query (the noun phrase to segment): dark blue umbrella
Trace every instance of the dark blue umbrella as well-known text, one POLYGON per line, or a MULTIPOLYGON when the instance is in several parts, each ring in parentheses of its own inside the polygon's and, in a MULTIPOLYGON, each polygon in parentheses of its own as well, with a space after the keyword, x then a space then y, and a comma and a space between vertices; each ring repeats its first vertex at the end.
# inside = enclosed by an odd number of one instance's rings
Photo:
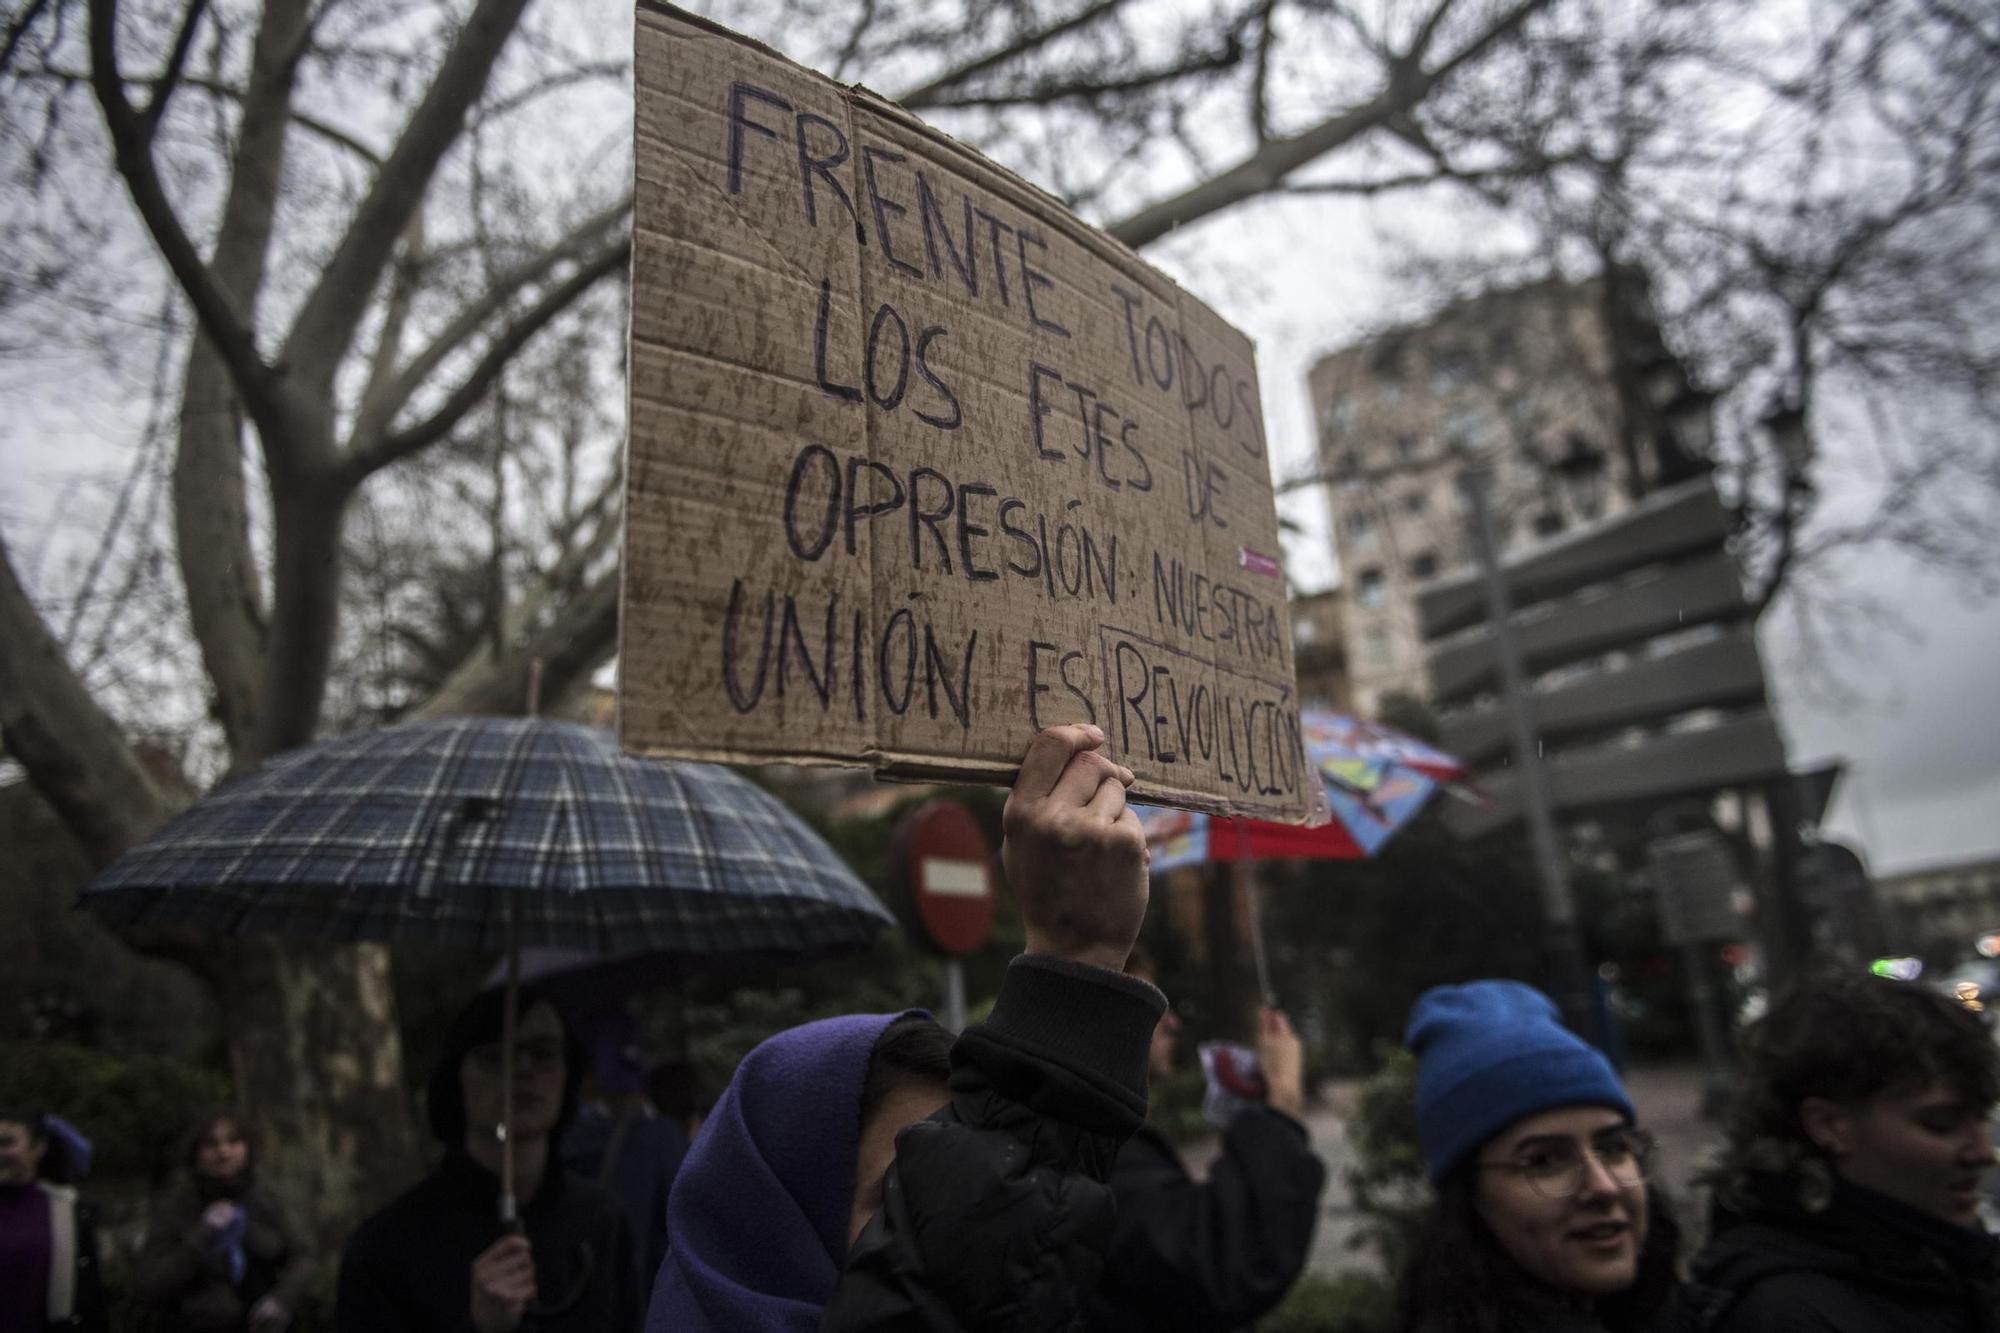
POLYGON ((609 733, 577 724, 520 718, 451 718, 347 735, 284 753, 221 786, 96 877, 82 901, 110 922, 141 926, 175 926, 242 935, 285 935, 334 940, 425 940, 499 952, 511 943, 622 953, 649 950, 699 957, 764 951, 815 956, 861 948, 894 919, 819 836, 768 793, 723 767, 636 759, 620 753, 609 733))
POLYGON ((348 735, 286 752, 219 787, 96 877, 81 901, 112 923, 335 940, 426 940, 507 953, 509 981, 505 1020, 502 1218, 512 1223, 511 1112, 514 983, 520 945, 710 959, 727 954, 818 956, 861 949, 893 918, 823 840, 773 797, 723 767, 635 759, 619 752, 608 732, 580 725, 532 718, 452 718, 348 735))

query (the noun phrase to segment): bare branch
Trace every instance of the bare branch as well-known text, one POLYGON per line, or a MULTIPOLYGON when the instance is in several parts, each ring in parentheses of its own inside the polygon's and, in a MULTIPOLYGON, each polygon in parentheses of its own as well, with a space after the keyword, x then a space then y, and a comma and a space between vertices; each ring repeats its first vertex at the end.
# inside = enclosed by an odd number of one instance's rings
POLYGON ((353 433, 354 445, 361 450, 371 448, 389 429, 395 417, 441 364, 470 340, 526 288, 544 279, 563 262, 583 259, 608 230, 629 216, 631 205, 629 197, 582 220, 568 234, 535 257, 496 277, 482 295, 453 318, 426 348, 391 377, 371 378, 371 387, 363 399, 353 433))
POLYGON ((1129 0, 1097 0, 1070 17, 1023 35, 1002 48, 973 59, 895 98, 905 107, 914 110, 939 105, 946 91, 978 76, 1031 53, 1067 34, 1083 29, 1124 6, 1129 0))
POLYGON ((144 127, 126 97, 116 55, 117 0, 89 0, 92 83, 114 145, 118 169, 140 215, 194 311, 202 331, 226 363, 260 429, 276 435, 282 431, 283 414, 277 398, 276 377, 257 352, 247 319, 221 287, 198 255, 162 185, 144 127))
MULTIPOLYGON (((423 248, 425 211, 419 207, 407 225, 403 245, 403 258, 392 265, 382 323, 370 361, 367 379, 361 397, 361 417, 366 420, 371 404, 378 402, 395 373, 403 335, 416 294, 414 275, 418 255, 423 248)), ((396 408, 392 407, 382 416, 384 422, 393 418, 396 408)))
POLYGON ((595 79, 620 78, 630 73, 630 61, 598 61, 583 63, 558 71, 481 108, 477 114, 478 121, 488 124, 532 104, 536 100, 560 89, 595 79))
MULTIPOLYGON (((348 131, 309 112, 293 108, 289 112, 291 122, 317 137, 358 157, 370 165, 379 167, 383 158, 380 151, 348 131)), ((241 104, 246 96, 244 90, 212 78, 184 73, 179 80, 180 86, 203 92, 241 104)), ((23 72, 21 77, 27 80, 47 80, 66 87, 90 84, 90 74, 55 67, 23 72)), ((127 87, 149 89, 156 87, 159 80, 127 76, 124 81, 127 87)))
POLYGON ((1258 143, 1268 142, 1270 134, 1269 82, 1274 42, 1273 24, 1276 0, 1264 0, 1256 16, 1256 54, 1255 71, 1250 96, 1250 107, 1253 133, 1258 143))
POLYGON ((858 55, 864 36, 876 20, 877 0, 862 0, 847 38, 830 71, 830 76, 836 80, 844 80, 849 67, 858 55))
POLYGON ((102 866, 144 836, 166 813, 166 803, 110 717, 103 712, 69 666, 62 651, 18 581, 4 541, 0 539, 0 735, 9 756, 23 765, 36 787, 74 833, 94 865, 102 866))
POLYGON ((299 313, 281 358, 309 394, 328 393, 396 241, 419 204, 441 157, 462 132, 467 112, 482 94, 502 49, 518 24, 527 0, 482 0, 465 23, 421 103, 417 107, 299 313))
POLYGON ((379 470, 416 453, 445 437, 497 381, 511 359, 533 336, 604 277, 625 267, 631 256, 630 236, 619 239, 581 266, 570 277, 549 290, 496 337, 469 376, 430 417, 406 429, 378 438, 372 445, 351 449, 340 465, 340 475, 354 484, 379 470))
POLYGON ((1435 40, 1442 25, 1458 0, 1440 0, 1416 33, 1402 59, 1414 64, 1421 64, 1431 45, 1435 40))
POLYGON ((1113 79, 1071 78, 1051 79, 1021 90, 940 98, 930 104, 932 109, 959 109, 1049 105, 1060 101, 1108 99, 1145 91, 1189 76, 1231 68, 1242 61, 1244 50, 1239 40, 1231 33, 1222 49, 1185 61, 1113 79))
POLYGON ((1400 65, 1385 88, 1368 101, 1344 110, 1297 135, 1268 140, 1235 165, 1106 229, 1137 249, 1181 225, 1192 222, 1275 188, 1290 172, 1388 122, 1394 116, 1420 103, 1438 83, 1500 42, 1511 39, 1528 20, 1549 5, 1552 0, 1522 0, 1459 51, 1429 71, 1412 64, 1400 65))
POLYGON ((16 49, 47 6, 47 0, 29 0, 18 15, 8 24, 3 43, 0 43, 0 71, 7 70, 16 49))
POLYGON ((557 698, 609 656, 616 646, 619 575, 615 569, 597 578, 587 589, 565 603, 554 619, 506 659, 494 659, 486 643, 412 714, 420 718, 470 714, 516 714, 524 708, 530 663, 538 659, 544 663, 544 697, 557 698))
POLYGON ((182 78, 195 35, 207 10, 208 0, 190 0, 162 73, 155 83, 153 94, 141 116, 141 123, 146 141, 150 143, 155 136, 168 104, 182 78))

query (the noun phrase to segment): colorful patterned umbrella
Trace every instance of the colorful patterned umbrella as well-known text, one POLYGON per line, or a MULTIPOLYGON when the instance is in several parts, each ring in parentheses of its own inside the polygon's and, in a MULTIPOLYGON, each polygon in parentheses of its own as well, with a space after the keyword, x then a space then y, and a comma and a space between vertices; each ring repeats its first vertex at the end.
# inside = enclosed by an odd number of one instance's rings
POLYGON ((1324 783, 1332 820, 1316 829, 1254 820, 1222 820, 1184 811, 1149 808, 1139 812, 1152 850, 1152 870, 1157 873, 1183 866, 1213 862, 1303 859, 1346 860, 1369 858, 1419 811, 1438 787, 1463 778, 1468 770, 1458 759, 1391 728, 1332 711, 1306 710, 1300 714, 1307 759, 1324 783))
POLYGON ((1245 862, 1253 960, 1260 994, 1274 1004, 1262 928, 1261 893, 1251 867, 1259 860, 1356 860, 1369 858, 1416 814, 1439 786, 1460 780, 1469 772, 1459 760, 1418 740, 1377 723, 1326 710, 1302 710, 1301 721, 1307 761, 1323 780, 1332 819, 1317 829, 1255 820, 1222 820, 1191 812, 1141 807, 1138 812, 1148 839, 1153 873, 1213 862, 1245 862))

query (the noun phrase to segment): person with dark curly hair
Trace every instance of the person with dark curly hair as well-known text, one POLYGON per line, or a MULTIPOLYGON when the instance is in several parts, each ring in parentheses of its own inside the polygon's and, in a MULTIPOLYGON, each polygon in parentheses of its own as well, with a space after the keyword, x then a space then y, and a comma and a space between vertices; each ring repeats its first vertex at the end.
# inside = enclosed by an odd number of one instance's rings
POLYGON ((1726 1154, 1706 1182, 1715 1190, 1711 1241, 1697 1258, 1685 1297, 1690 1327, 1720 1333, 1894 1333, 1899 1330, 1951 1333, 2000 1330, 2000 1248, 1981 1226, 1977 1205, 1994 1156, 1988 1121, 2000 1096, 2000 1055, 1979 1018, 1952 999, 1920 985, 1868 976, 1830 974, 1810 979, 1780 999, 1747 1035, 1748 1068, 1728 1121, 1726 1154))
POLYGON ((1651 1141, 1636 1125, 1635 1109, 1606 1057, 1562 1026, 1556 1007, 1543 993, 1516 981, 1486 980, 1428 990, 1413 1009, 1405 1041, 1418 1057, 1417 1112, 1419 1139, 1437 1195, 1402 1277, 1396 1326, 1398 1333, 1635 1333, 1670 1326, 1679 1234, 1664 1196, 1647 1181, 1651 1141))
POLYGON ((154 1207, 132 1278, 133 1297, 157 1315, 163 1333, 284 1333, 299 1309, 312 1274, 312 1258, 305 1241, 276 1198, 256 1184, 252 1152, 238 1113, 222 1108, 198 1118, 187 1137, 184 1155, 185 1183, 154 1207))

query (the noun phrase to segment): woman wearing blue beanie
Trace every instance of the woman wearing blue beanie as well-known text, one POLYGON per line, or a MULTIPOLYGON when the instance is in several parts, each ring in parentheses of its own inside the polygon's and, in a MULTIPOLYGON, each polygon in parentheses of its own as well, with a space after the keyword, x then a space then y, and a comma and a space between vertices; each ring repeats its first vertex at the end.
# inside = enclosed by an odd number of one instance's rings
POLYGON ((1418 999, 1404 1039, 1418 1058, 1417 1129, 1437 1197, 1403 1276, 1397 1327, 1400 1333, 1633 1333, 1665 1325, 1673 1288, 1677 1230, 1663 1200, 1646 1182, 1650 1142, 1638 1127, 1630 1100, 1604 1056, 1562 1026, 1556 1006, 1542 993, 1516 981, 1491 980, 1433 988, 1418 999))

